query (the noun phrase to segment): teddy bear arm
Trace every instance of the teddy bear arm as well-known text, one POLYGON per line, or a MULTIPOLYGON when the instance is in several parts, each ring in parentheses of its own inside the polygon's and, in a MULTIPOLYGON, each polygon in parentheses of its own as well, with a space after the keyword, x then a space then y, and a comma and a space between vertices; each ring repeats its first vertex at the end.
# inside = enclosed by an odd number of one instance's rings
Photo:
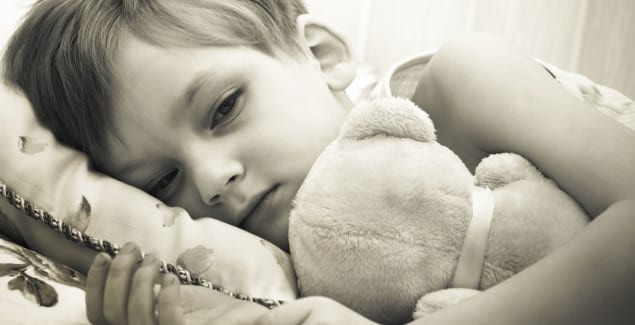
POLYGON ((413 319, 418 319, 437 311, 461 302, 482 292, 478 290, 462 288, 449 288, 428 293, 418 300, 413 315, 413 319))
POLYGON ((542 178, 542 175, 528 160, 517 154, 511 153, 501 153, 490 155, 482 160, 476 168, 475 173, 475 185, 479 186, 488 187, 492 190, 520 180, 531 178, 542 178))

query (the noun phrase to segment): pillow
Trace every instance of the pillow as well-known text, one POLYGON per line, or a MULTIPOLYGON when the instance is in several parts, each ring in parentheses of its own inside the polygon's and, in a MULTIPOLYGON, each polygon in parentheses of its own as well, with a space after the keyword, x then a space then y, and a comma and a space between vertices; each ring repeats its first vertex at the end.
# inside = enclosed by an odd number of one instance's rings
POLYGON ((256 297, 278 300, 291 300, 296 298, 297 292, 294 275, 288 255, 272 244, 240 229, 210 218, 193 219, 181 208, 169 207, 140 190, 90 170, 86 156, 57 142, 51 132, 39 124, 28 101, 20 94, 3 84, 0 87, 0 211, 4 213, 14 231, 5 223, 4 232, 24 240, 29 247, 80 271, 85 272, 96 250, 116 251, 119 245, 129 241, 137 242, 145 252, 153 254, 178 267, 169 267, 172 272, 179 274, 183 281, 201 278, 232 292, 256 297))
POLYGON ((0 236, 0 323, 5 324, 89 324, 86 314, 84 300, 85 295, 82 289, 85 280, 83 276, 68 268, 35 252, 18 245, 0 236))

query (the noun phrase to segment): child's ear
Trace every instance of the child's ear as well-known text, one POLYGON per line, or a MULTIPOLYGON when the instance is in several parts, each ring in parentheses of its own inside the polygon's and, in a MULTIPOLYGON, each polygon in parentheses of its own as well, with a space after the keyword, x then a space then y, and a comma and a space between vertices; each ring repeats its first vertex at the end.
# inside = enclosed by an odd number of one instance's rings
POLYGON ((324 24, 315 20, 312 16, 304 14, 297 17, 297 29, 300 42, 308 57, 315 59, 319 65, 327 83, 332 90, 340 91, 345 89, 353 81, 356 71, 356 62, 352 57, 345 41, 336 33, 331 30, 324 24))

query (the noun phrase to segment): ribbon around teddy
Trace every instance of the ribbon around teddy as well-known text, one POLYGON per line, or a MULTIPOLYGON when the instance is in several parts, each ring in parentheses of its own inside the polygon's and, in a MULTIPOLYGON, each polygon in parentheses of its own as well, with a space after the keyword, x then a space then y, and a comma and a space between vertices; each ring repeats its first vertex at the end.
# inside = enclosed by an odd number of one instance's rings
POLYGON ((492 191, 488 188, 474 186, 472 192, 472 210, 473 216, 468 227, 453 279, 450 286, 454 288, 463 288, 478 289, 482 273, 487 241, 493 217, 495 204, 495 198, 492 191))

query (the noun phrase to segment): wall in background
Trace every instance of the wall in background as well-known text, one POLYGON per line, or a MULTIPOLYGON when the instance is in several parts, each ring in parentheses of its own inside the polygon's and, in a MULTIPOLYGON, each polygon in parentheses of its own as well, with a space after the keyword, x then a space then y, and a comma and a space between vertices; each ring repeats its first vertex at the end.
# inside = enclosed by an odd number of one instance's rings
POLYGON ((617 89, 635 99, 635 23, 635 1, 629 0, 346 0, 305 0, 310 11, 331 24, 349 41, 357 58, 361 61, 368 62, 382 71, 398 60, 419 52, 437 48, 450 38, 472 31, 488 33, 506 39, 530 55, 554 64, 566 70, 582 73, 595 81, 617 89))
MULTIPOLYGON (((506 39, 530 55, 540 58, 567 70, 579 72, 598 82, 615 88, 635 99, 635 21, 635 1, 631 0, 305 0, 309 8, 315 15, 328 22, 346 38, 358 59, 369 63, 381 72, 395 62, 415 53, 437 48, 450 38, 472 31, 489 33, 506 39)), ((4 44, 27 7, 35 0, 1 0, 0 5, 0 44, 4 44)))
POLYGON ((0 0, 0 52, 4 51, 4 46, 10 37, 13 31, 19 23, 20 19, 34 1, 35 0, 0 0))

